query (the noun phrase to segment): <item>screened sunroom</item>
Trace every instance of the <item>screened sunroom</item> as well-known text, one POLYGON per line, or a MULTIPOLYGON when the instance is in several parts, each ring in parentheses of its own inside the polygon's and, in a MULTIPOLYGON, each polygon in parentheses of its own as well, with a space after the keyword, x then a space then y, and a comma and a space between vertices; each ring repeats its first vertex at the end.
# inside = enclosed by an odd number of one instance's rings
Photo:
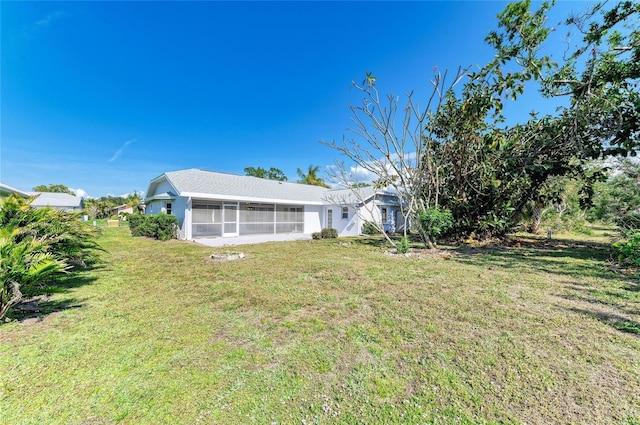
POLYGON ((288 205, 245 202, 224 202, 198 201, 194 200, 192 206, 192 237, 235 236, 258 234, 291 233, 302 233, 304 229, 304 207, 300 205, 288 205))

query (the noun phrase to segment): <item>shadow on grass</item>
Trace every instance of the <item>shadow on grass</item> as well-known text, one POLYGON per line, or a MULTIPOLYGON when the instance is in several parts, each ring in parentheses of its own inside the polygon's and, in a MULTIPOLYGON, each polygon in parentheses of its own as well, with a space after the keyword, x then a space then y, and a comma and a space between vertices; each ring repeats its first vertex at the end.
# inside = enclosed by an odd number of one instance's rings
POLYGON ((82 307, 82 300, 75 298, 65 298, 61 300, 50 300, 51 296, 55 294, 65 294, 76 288, 93 283, 97 278, 89 275, 89 272, 105 267, 102 265, 93 265, 93 266, 80 270, 72 272, 66 275, 59 276, 47 286, 37 286, 21 289, 23 293, 23 301, 19 304, 15 306, 7 313, 6 317, 11 320, 16 320, 20 322, 31 321, 34 319, 41 320, 46 316, 51 314, 70 309, 82 307))
POLYGON ((478 248, 461 246, 453 249, 458 255, 459 261, 482 266, 488 266, 506 268, 527 268, 546 273, 552 273, 576 278, 593 277, 626 281, 631 286, 636 287, 636 278, 615 273, 610 266, 611 249, 609 244, 598 242, 574 240, 519 239, 511 240, 509 245, 478 248))
POLYGON ((612 327, 622 332, 638 335, 640 335, 640 323, 615 314, 593 311, 575 308, 569 308, 568 310, 576 313, 585 315, 596 319, 603 323, 612 327))

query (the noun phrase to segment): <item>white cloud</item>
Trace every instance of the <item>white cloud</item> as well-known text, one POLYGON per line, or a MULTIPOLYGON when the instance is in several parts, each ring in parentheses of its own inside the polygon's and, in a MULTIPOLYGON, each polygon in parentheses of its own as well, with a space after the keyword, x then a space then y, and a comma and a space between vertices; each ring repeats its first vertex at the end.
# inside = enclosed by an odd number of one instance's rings
POLYGON ((84 190, 80 188, 74 189, 70 188, 76 195, 78 197, 82 197, 80 198, 86 199, 90 198, 85 190, 84 190))
POLYGON ((134 138, 127 141, 120 147, 108 161, 109 162, 111 162, 119 158, 128 145, 138 140, 134 138))

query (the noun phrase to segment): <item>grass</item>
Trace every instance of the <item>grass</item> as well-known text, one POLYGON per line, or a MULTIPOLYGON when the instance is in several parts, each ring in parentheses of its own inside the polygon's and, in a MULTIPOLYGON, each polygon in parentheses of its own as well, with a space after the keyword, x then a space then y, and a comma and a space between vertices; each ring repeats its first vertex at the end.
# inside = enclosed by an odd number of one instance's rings
POLYGON ((522 236, 509 247, 449 247, 450 255, 417 257, 386 255, 375 238, 361 241, 328 240, 270 243, 233 248, 246 254, 243 260, 221 262, 209 259, 211 252, 224 252, 186 242, 160 242, 128 236, 128 228, 104 228, 105 263, 52 289, 39 317, 0 325, 0 424, 149 424, 216 423, 223 424, 398 423, 555 423, 640 424, 640 281, 637 273, 609 268, 606 238, 596 235, 587 239, 569 236, 551 241, 522 236))

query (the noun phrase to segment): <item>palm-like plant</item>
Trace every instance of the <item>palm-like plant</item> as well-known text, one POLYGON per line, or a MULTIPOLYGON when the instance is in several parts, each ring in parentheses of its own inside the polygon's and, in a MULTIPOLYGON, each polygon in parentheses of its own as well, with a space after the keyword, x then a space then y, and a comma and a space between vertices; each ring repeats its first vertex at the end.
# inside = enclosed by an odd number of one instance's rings
POLYGON ((65 212, 47 208, 37 209, 31 208, 29 200, 12 196, 0 202, 0 319, 4 316, 10 308, 21 301, 24 288, 41 283, 59 273, 68 271, 72 266, 83 267, 89 262, 97 262, 100 248, 96 241, 97 229, 81 222, 79 214, 65 212))
POLYGON ((325 183, 323 179, 317 175, 320 168, 320 166, 309 165, 307 173, 305 173, 302 169, 298 168, 297 173, 300 179, 298 182, 303 184, 314 185, 328 188, 330 186, 325 183))
POLYGON ((20 242, 16 242, 22 235, 22 230, 14 227, 1 227, 0 233, 0 320, 4 317, 9 309, 22 300, 22 292, 19 288, 41 283, 54 274, 67 271, 69 267, 65 261, 57 258, 50 252, 46 238, 34 238, 28 237, 20 242))

